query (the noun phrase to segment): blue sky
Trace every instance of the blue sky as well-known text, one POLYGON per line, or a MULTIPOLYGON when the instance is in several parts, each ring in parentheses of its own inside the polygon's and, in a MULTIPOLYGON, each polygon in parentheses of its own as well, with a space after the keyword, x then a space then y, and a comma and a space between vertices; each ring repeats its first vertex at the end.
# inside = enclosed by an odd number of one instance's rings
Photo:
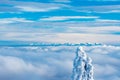
POLYGON ((83 42, 90 42, 95 43, 93 42, 106 43, 119 43, 120 39, 120 1, 118 0, 0 0, 0 40, 3 41, 26 41, 47 42, 59 42, 63 43, 68 42, 76 43, 83 42))

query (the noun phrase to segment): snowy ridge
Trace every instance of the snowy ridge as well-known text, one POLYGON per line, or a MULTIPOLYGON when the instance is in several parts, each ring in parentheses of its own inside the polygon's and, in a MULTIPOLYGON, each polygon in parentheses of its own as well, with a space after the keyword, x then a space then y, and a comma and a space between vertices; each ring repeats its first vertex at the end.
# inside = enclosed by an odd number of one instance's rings
POLYGON ((91 58, 87 56, 82 47, 78 47, 76 51, 76 56, 74 60, 73 66, 74 66, 72 74, 72 80, 94 80, 93 77, 93 67, 91 63, 92 62, 91 58))

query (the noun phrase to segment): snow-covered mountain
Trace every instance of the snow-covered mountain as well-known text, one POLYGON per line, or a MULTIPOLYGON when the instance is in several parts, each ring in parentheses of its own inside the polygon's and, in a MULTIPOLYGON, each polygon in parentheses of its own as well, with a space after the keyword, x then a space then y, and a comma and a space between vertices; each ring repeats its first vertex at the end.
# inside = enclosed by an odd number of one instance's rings
POLYGON ((76 56, 74 60, 74 66, 72 76, 72 80, 94 80, 93 77, 93 67, 91 63, 92 59, 89 57, 87 55, 84 51, 82 47, 78 47, 76 51, 76 56))

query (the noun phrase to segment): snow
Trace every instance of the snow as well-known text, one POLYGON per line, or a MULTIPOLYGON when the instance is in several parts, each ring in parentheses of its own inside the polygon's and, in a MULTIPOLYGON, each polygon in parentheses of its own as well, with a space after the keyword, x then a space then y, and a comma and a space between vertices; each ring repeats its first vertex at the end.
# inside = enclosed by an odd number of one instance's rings
POLYGON ((90 63, 92 62, 91 58, 87 56, 82 47, 78 47, 76 51, 76 56, 74 60, 73 67, 74 65, 72 76, 72 80, 94 80, 93 77, 93 65, 90 63))

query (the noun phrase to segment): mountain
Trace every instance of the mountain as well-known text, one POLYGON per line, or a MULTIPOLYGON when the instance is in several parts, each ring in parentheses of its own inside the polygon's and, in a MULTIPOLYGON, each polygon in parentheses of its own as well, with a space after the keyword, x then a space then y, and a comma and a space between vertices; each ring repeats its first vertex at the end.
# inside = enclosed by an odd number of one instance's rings
POLYGON ((90 57, 88 57, 82 48, 83 47, 78 47, 76 51, 76 56, 74 60, 73 67, 74 65, 72 76, 72 80, 94 80, 93 77, 93 65, 91 64, 92 60, 90 57))

